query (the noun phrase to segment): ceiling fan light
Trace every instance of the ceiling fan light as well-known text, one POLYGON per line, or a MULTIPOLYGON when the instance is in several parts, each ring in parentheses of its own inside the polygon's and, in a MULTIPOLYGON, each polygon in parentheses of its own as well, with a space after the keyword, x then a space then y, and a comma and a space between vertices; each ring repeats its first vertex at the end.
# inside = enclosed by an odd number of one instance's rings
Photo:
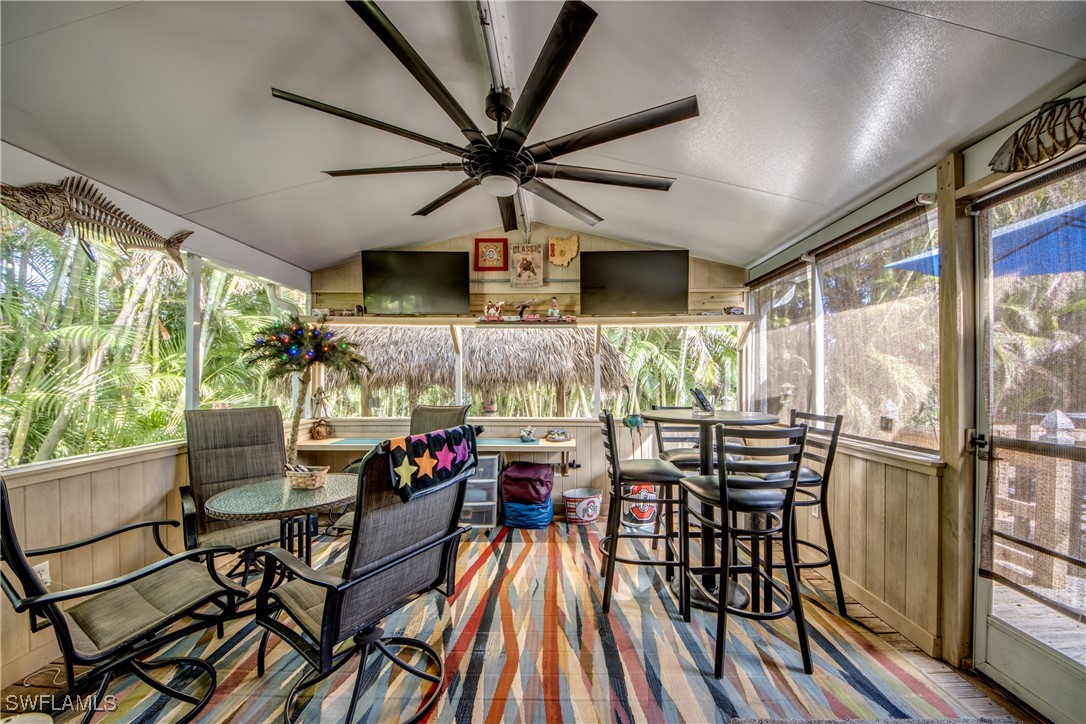
POLYGON ((510 176, 494 174, 480 178, 480 187, 487 193, 495 197, 505 197, 513 195, 517 190, 519 186, 517 180, 510 176))

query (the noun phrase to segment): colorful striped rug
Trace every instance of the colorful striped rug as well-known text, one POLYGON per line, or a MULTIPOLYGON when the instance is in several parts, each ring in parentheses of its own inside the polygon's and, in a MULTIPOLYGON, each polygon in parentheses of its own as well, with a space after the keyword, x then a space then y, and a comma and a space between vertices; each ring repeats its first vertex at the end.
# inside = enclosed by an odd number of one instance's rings
MULTIPOLYGON (((791 618, 765 623, 734 618, 730 621, 725 679, 712 678, 713 616, 696 611, 690 625, 680 620, 675 599, 660 574, 650 568, 620 565, 616 573, 617 591, 610 615, 602 615, 597 528, 555 524, 540 531, 495 529, 488 538, 477 532, 460 548, 457 595, 448 600, 434 593, 388 618, 385 631, 424 639, 445 655, 445 690, 428 720, 440 722, 725 722, 734 719, 954 719, 972 716, 889 644, 853 622, 836 617, 832 602, 813 588, 804 589, 815 672, 803 674, 791 618)), ((216 665, 219 687, 201 722, 261 722, 279 720, 289 688, 307 673, 302 659, 285 643, 272 636, 267 673, 258 679, 255 664, 260 631, 249 616, 229 625, 222 640, 207 632, 174 644, 169 654, 200 656, 216 665)), ((414 681, 376 655, 367 660, 366 691, 357 709, 359 721, 397 721, 416 711, 422 691, 414 681)), ((175 721, 188 707, 159 695, 131 677, 112 687, 119 707, 100 721, 175 721)), ((345 715, 356 669, 353 663, 314 689, 301 721, 341 721, 345 715)), ((344 542, 324 538, 316 558, 326 560, 344 555, 344 542)))

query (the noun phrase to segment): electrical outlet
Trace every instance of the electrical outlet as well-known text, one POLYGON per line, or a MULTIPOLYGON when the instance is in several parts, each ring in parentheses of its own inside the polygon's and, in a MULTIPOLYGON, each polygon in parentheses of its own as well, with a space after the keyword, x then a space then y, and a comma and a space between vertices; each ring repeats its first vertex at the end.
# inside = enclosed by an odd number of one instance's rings
POLYGON ((33 566, 33 570, 42 584, 44 586, 48 587, 52 582, 49 566, 49 562, 45 561, 37 565, 33 566))
POLYGON ((811 514, 812 518, 817 519, 820 517, 820 512, 818 507, 812 507, 811 510, 811 514))

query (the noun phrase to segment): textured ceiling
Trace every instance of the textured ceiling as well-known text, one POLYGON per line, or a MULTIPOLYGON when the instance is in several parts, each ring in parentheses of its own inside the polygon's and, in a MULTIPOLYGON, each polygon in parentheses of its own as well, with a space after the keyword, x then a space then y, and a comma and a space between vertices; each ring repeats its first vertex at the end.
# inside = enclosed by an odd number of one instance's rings
MULTIPOLYGON (((945 153, 997 129, 1086 77, 1086 3, 594 2, 599 16, 528 139, 535 142, 696 93, 701 117, 567 156, 561 162, 678 177, 669 193, 554 180, 554 186, 605 218, 592 232, 610 238, 688 248, 699 256, 747 267, 931 166, 945 153)), ((2 38, 2 138, 6 141, 306 269, 326 267, 365 249, 429 242, 494 227, 499 221, 494 199, 475 189, 423 219, 410 214, 460 181, 451 173, 328 179, 321 169, 446 162, 453 158, 423 145, 271 98, 272 85, 432 136, 462 144, 456 127, 345 4, 337 2, 4 2, 0 3, 2 38)), ((471 2, 383 3, 382 8, 484 131, 493 127, 481 110, 490 80, 471 2)), ((561 4, 551 2, 513 2, 505 6, 517 85, 522 87, 561 4)), ((585 232, 588 227, 529 194, 534 220, 585 232)))

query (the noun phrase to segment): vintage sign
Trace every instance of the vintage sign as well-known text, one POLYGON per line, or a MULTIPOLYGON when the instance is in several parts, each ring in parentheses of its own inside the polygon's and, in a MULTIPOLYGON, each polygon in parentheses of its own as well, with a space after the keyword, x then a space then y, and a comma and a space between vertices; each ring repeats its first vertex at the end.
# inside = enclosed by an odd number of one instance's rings
POLYGON ((510 262, 510 286, 515 287, 538 287, 543 286, 544 268, 543 245, 539 244, 516 244, 511 247, 510 262))

